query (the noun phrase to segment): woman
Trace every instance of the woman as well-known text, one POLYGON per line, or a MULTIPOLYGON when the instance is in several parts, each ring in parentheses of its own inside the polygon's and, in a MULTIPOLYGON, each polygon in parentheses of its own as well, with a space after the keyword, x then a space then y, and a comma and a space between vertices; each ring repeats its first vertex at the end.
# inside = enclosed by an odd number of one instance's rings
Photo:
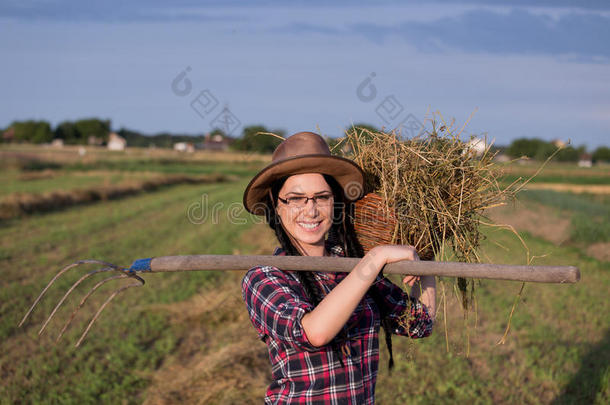
POLYGON ((242 282, 242 292, 252 322, 262 340, 267 344, 272 368, 272 382, 266 391, 265 404, 312 404, 339 403, 370 404, 374 402, 374 391, 379 359, 378 334, 380 326, 384 328, 392 366, 391 333, 420 339, 431 333, 435 309, 435 277, 406 277, 404 281, 412 286, 410 295, 379 274, 385 264, 403 260, 419 260, 414 247, 399 245, 381 245, 371 249, 365 256, 355 236, 350 214, 351 202, 361 197, 363 188, 363 171, 351 160, 332 155, 324 139, 315 133, 303 132, 290 136, 276 148, 271 163, 253 178, 244 191, 244 206, 251 213, 265 216, 281 246, 275 249, 274 255, 342 256, 363 258, 350 273, 331 273, 292 271, 271 266, 255 266, 248 271, 242 282), (398 321, 409 310, 408 328, 398 321))

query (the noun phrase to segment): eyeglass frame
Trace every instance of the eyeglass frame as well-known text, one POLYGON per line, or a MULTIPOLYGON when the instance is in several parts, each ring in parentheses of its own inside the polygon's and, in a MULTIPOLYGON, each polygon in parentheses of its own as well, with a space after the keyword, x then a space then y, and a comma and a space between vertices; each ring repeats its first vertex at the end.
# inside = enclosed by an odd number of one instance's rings
POLYGON ((312 196, 314 197, 302 196, 295 196, 293 197, 300 198, 305 198, 305 203, 301 206, 294 205, 289 203, 288 199, 281 198, 278 194, 277 199, 289 207, 302 208, 306 207, 309 200, 312 200, 317 207, 319 203, 316 198, 321 197, 330 197, 329 200, 330 202, 330 198, 334 199, 334 195, 333 194, 329 192, 329 194, 317 195, 312 196))

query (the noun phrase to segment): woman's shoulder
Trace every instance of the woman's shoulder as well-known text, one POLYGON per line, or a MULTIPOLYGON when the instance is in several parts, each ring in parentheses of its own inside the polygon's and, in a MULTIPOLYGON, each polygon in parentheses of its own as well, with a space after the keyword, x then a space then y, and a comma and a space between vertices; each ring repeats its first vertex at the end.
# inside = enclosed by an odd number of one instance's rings
MULTIPOLYGON (((269 276, 283 276, 283 271, 276 266, 264 265, 257 265, 250 268, 246 273, 244 277, 244 281, 269 276)), ((286 254, 281 247, 276 247, 273 252, 273 256, 285 256, 286 254)))
POLYGON ((279 268, 275 266, 267 265, 257 265, 252 267, 248 270, 244 276, 244 282, 249 281, 250 282, 266 278, 277 278, 282 279, 286 278, 286 273, 279 268))
POLYGON ((294 296, 302 294, 301 287, 297 280, 291 275, 275 266, 265 265, 258 265, 249 269, 243 277, 241 287, 242 291, 242 295, 246 302, 265 301, 273 302, 273 297, 275 297, 287 294, 294 296))

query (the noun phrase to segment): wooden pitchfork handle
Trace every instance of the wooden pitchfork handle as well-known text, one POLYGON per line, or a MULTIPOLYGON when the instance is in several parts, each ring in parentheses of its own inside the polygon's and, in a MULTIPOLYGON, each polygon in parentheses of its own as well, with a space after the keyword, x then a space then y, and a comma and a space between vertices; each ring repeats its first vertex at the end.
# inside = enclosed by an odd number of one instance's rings
MULTIPOLYGON (((305 256, 242 255, 188 255, 186 256, 166 256, 136 260, 128 270, 130 272, 158 272, 224 270, 247 270, 257 265, 266 266, 273 266, 285 270, 331 272, 350 272, 358 263, 362 259, 356 258, 305 256)), ((450 262, 420 261, 401 261, 387 264, 382 269, 384 274, 398 274, 420 276, 432 275, 437 276, 503 280, 549 283, 577 283, 580 279, 580 272, 578 268, 573 266, 537 266, 450 262)))
MULTIPOLYGON (((37 334, 41 335, 62 304, 75 289, 88 278, 103 273, 110 276, 98 281, 84 296, 57 336, 56 341, 59 341, 74 319, 76 314, 94 292, 106 283, 119 279, 131 279, 131 283, 122 285, 111 293, 99 308, 75 345, 79 346, 103 310, 116 295, 127 289, 144 285, 143 273, 191 271, 247 270, 258 265, 265 266, 273 266, 285 270, 333 272, 350 272, 359 262, 361 258, 302 256, 284 256, 196 255, 190 256, 168 256, 136 260, 128 269, 104 261, 88 259, 69 264, 58 272, 49 282, 36 299, 23 318, 19 325, 23 325, 38 303, 57 279, 70 270, 82 265, 95 264, 102 267, 88 272, 80 277, 61 298, 43 324, 37 334)), ((424 261, 400 261, 384 265, 382 270, 387 274, 401 274, 419 276, 425 275, 553 283, 575 283, 581 278, 578 268, 570 266, 525 266, 424 261)))

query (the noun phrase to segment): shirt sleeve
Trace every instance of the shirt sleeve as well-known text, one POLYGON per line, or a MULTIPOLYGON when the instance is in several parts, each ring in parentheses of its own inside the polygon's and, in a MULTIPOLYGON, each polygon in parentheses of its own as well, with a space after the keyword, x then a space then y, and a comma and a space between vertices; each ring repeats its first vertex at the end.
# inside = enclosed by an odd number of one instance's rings
POLYGON ((393 283, 385 277, 378 277, 374 286, 377 290, 379 299, 380 313, 382 317, 387 316, 392 333, 403 336, 408 336, 412 338, 423 338, 428 336, 432 333, 433 321, 425 305, 418 300, 412 297, 401 288, 393 283))
POLYGON ((290 286, 286 274, 276 267, 272 266, 255 266, 248 271, 242 280, 242 294, 251 320, 261 339, 265 339, 266 336, 280 342, 284 345, 308 351, 317 351, 321 349, 313 346, 308 340, 301 322, 304 315, 313 309, 312 304, 300 297, 290 286))

